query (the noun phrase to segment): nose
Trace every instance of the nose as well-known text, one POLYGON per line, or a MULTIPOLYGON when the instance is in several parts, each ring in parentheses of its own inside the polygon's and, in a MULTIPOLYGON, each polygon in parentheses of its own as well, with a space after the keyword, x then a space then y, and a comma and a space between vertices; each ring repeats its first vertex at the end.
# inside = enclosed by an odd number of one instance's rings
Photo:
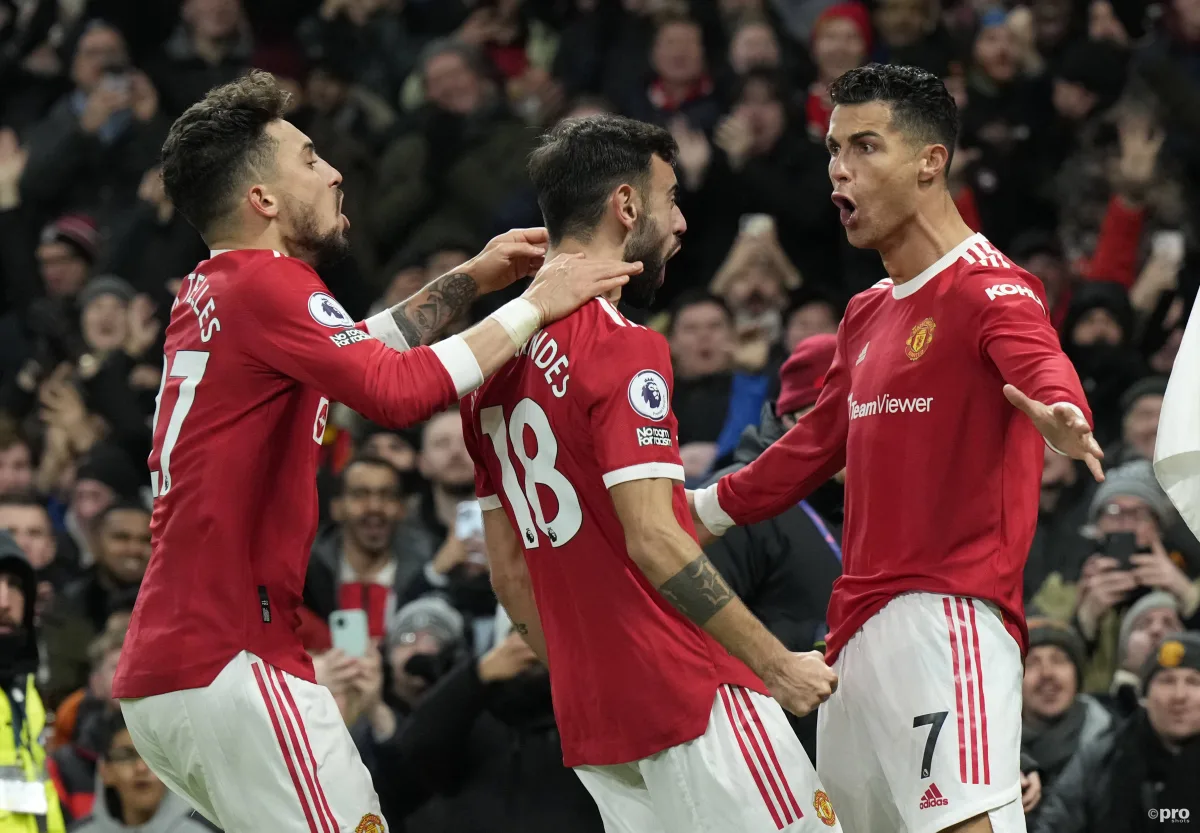
POLYGON ((850 174, 841 153, 830 155, 829 172, 831 180, 835 185, 848 182, 850 178, 850 174))
POLYGON ((677 214, 674 225, 674 232, 676 236, 680 236, 687 232, 687 222, 681 210, 676 209, 677 214))
POLYGON ((337 169, 330 165, 330 172, 329 187, 338 187, 342 184, 343 178, 341 174, 337 169))

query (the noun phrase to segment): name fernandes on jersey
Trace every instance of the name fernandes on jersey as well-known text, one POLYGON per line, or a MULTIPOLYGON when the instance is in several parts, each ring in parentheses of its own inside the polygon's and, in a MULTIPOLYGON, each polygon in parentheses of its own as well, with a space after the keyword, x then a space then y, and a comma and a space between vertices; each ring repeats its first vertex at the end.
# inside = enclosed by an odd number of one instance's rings
POLYGON ((172 309, 181 302, 187 304, 197 317, 201 341, 207 343, 212 337, 214 333, 221 330, 220 322, 216 315, 216 304, 213 298, 205 298, 209 288, 207 278, 203 275, 192 273, 184 278, 188 285, 186 294, 182 299, 176 298, 172 309))
POLYGON ((569 360, 565 353, 560 351, 558 343, 543 330, 535 334, 521 349, 516 355, 529 355, 535 366, 544 371, 544 378, 556 398, 562 398, 567 391, 569 360))

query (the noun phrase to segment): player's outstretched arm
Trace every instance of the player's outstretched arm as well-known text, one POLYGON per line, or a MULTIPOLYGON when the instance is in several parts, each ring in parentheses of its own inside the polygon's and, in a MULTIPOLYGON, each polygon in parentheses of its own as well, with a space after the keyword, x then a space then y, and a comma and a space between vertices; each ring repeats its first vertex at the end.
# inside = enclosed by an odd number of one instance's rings
POLYGON ((491 581, 498 600, 512 621, 514 630, 518 632, 542 662, 549 666, 545 638, 535 600, 528 570, 520 543, 503 509, 493 509, 483 512, 486 549, 491 573, 491 581))
POLYGON ((788 710, 800 716, 815 708, 835 691, 838 679, 819 653, 793 654, 753 615, 720 575, 692 537, 678 524, 673 511, 673 481, 661 478, 627 481, 610 487, 610 494, 624 530, 628 554, 647 578, 680 613, 710 633, 729 652, 744 662, 762 679, 775 698, 788 710))

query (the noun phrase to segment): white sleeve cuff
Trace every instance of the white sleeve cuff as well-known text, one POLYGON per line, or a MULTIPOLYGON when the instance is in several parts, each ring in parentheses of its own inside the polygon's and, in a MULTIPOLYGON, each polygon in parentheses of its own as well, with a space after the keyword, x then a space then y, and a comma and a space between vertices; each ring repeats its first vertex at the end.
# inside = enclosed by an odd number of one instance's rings
POLYGON ((718 483, 715 483, 704 489, 698 490, 692 493, 697 516, 712 535, 722 535, 736 524, 733 520, 720 506, 717 495, 718 483))
POLYGON ((432 345, 432 349, 452 378, 459 398, 464 397, 479 387, 484 381, 483 373, 471 349, 461 337, 456 335, 432 345))
POLYGON ((404 351, 412 347, 407 342, 389 310, 385 310, 366 319, 364 323, 368 333, 388 346, 398 351, 404 351))
MULTIPOLYGON (((1065 402, 1054 403, 1051 407, 1052 409, 1060 405, 1066 405, 1082 418, 1085 416, 1081 409, 1073 403, 1063 401, 1065 402)), ((1064 453, 1047 440, 1046 441, 1047 447, 1061 456, 1066 456, 1064 453)))
POLYGON ((494 494, 485 496, 478 496, 477 498, 481 511, 487 511, 500 509, 502 505, 498 495, 494 494))
POLYGON ((683 465, 658 462, 650 462, 629 466, 609 472, 603 475, 603 481, 606 488, 611 488, 616 485, 627 482, 644 479, 664 478, 681 481, 685 481, 685 471, 683 465))

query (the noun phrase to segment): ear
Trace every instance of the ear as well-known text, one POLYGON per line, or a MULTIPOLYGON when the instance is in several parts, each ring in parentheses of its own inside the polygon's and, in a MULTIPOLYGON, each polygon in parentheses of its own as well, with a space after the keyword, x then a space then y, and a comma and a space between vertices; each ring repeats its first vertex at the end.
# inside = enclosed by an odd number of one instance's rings
POLYGON ((273 219, 278 216, 280 205, 278 199, 263 184, 256 184, 250 188, 247 194, 248 201, 255 212, 265 219, 273 219))
POLYGON ((629 184, 622 184, 613 192, 611 200, 615 215, 626 231, 632 231, 638 218, 640 210, 634 189, 629 184))
POLYGON ((946 147, 941 144, 928 145, 922 150, 919 160, 918 181, 923 184, 931 182, 946 171, 949 153, 946 147))

